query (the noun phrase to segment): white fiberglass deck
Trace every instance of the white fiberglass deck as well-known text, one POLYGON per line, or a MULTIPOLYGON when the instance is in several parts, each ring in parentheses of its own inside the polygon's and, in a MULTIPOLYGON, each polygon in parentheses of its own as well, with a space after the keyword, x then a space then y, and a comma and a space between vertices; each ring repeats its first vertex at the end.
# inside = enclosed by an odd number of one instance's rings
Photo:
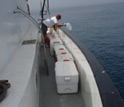
POLYGON ((63 95, 57 94, 57 91, 55 79, 55 72, 54 70, 55 66, 55 62, 54 57, 51 57, 50 52, 48 47, 47 50, 47 56, 49 71, 49 76, 47 76, 45 69, 45 67, 43 61, 44 60, 43 57, 43 49, 41 48, 42 55, 40 56, 42 56, 41 59, 42 64, 41 67, 41 79, 40 83, 41 81, 40 86, 41 84, 40 91, 40 107, 85 107, 84 101, 82 96, 80 92, 80 89, 78 93, 74 94, 67 94, 63 95))

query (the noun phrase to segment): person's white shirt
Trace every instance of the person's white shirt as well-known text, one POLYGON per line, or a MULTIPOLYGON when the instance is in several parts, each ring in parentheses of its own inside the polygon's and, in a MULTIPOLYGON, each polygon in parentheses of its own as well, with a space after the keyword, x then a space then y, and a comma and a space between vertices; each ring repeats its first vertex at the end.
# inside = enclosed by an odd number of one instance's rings
POLYGON ((52 16, 54 17, 48 18, 42 22, 48 27, 51 27, 57 23, 58 23, 56 16, 52 16))

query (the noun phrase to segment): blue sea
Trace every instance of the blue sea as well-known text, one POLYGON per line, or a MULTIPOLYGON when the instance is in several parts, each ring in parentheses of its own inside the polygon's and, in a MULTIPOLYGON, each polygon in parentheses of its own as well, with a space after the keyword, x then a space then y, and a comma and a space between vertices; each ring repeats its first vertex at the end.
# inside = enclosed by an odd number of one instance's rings
POLYGON ((85 6, 66 8, 54 10, 51 11, 51 16, 56 14, 59 13, 63 16, 62 17, 61 23, 68 22, 70 22, 72 26, 72 31, 69 32, 74 36, 76 36, 78 40, 84 44, 94 55, 103 67, 110 77, 114 83, 123 99, 124 99, 124 2, 122 3, 117 3, 105 4, 89 6, 85 6))
POLYGON ((114 83, 123 99, 124 99, 124 3, 113 3, 111 4, 106 4, 90 6, 84 6, 69 8, 59 9, 51 11, 51 16, 56 14, 59 13, 63 16, 62 17, 61 23, 66 22, 70 22, 72 26, 72 31, 69 32, 74 36, 76 36, 78 40, 84 44, 94 55, 103 67, 110 77, 114 83))

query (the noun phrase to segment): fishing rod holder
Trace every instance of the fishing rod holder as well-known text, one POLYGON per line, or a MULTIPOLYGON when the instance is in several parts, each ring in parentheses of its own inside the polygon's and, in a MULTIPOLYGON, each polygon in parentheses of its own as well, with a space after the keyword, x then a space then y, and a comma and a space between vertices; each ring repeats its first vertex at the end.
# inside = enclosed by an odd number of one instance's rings
POLYGON ((13 12, 14 14, 19 13, 21 13, 20 10, 17 9, 13 10, 13 12))

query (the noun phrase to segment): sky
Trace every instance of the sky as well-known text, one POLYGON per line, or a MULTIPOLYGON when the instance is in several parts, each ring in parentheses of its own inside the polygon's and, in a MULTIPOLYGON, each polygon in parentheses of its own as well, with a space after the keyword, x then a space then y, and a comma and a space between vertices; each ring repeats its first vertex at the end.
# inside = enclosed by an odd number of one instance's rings
MULTIPOLYGON (((105 3, 120 2, 124 2, 124 0, 49 0, 50 4, 50 9, 57 8, 64 8, 68 7, 83 6, 90 5, 101 4, 105 3)), ((40 9, 40 1, 42 0, 28 0, 29 2, 30 7, 31 11, 36 11, 40 9)))

